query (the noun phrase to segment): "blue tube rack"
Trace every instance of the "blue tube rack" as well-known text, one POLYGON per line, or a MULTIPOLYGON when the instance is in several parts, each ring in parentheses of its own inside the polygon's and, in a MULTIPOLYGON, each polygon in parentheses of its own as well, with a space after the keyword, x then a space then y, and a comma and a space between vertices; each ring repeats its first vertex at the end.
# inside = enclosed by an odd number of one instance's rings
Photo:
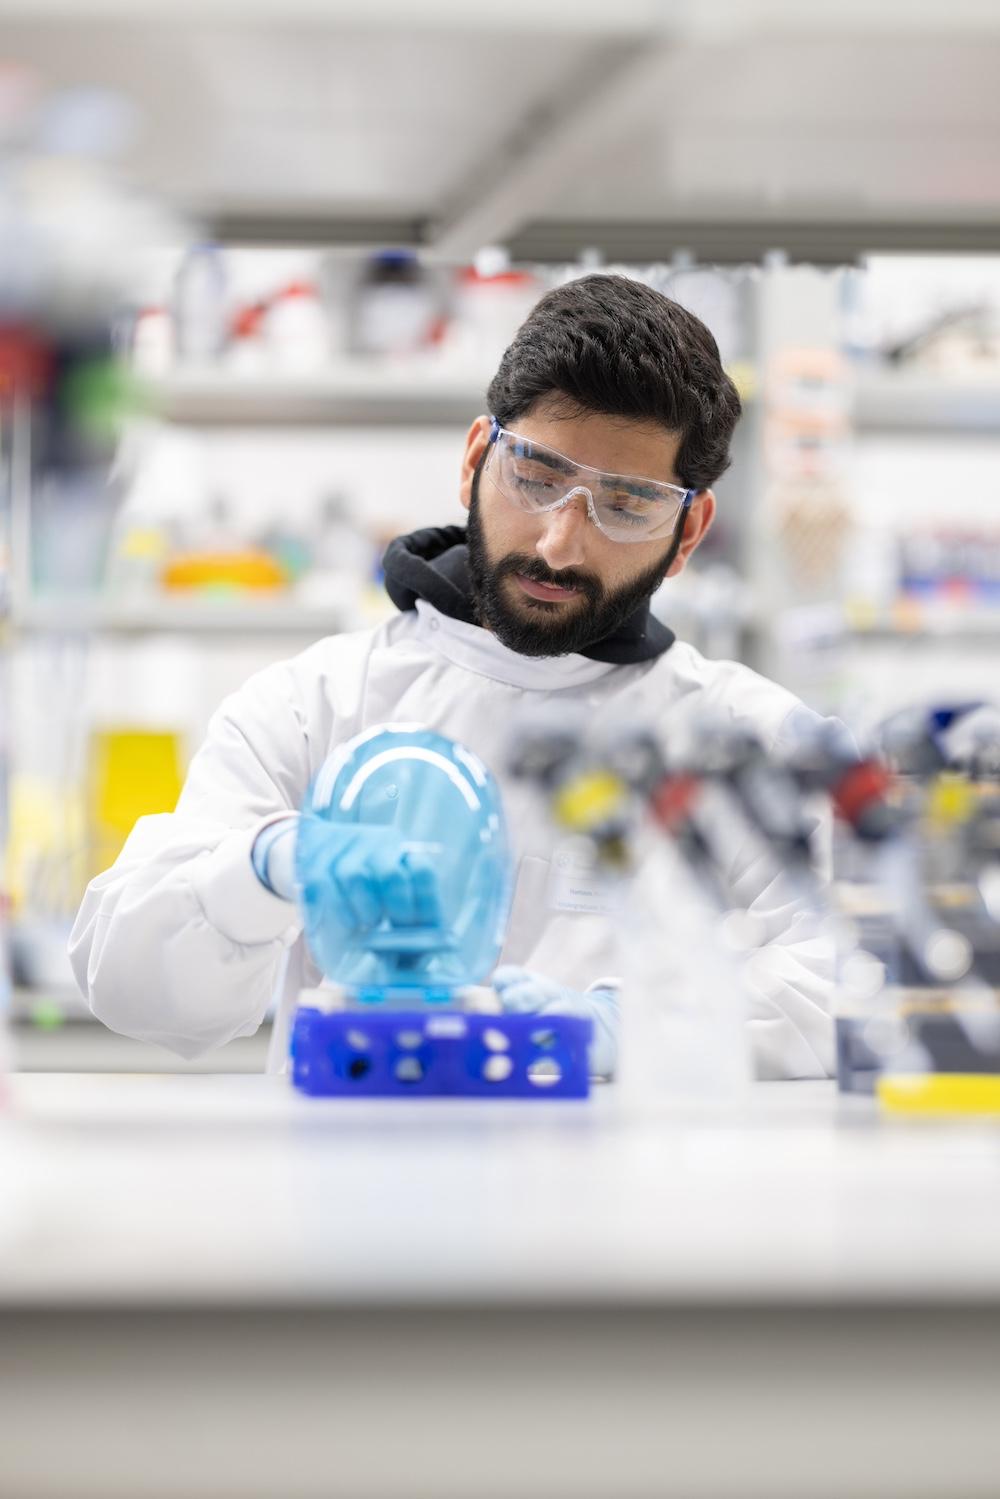
POLYGON ((589 1094, 588 1048, 593 1028, 589 1019, 567 1016, 483 1014, 449 1010, 341 1010, 329 1012, 303 1004, 296 1013, 291 1040, 292 1079, 296 1088, 309 1096, 372 1097, 455 1096, 505 1098, 586 1098, 589 1094))

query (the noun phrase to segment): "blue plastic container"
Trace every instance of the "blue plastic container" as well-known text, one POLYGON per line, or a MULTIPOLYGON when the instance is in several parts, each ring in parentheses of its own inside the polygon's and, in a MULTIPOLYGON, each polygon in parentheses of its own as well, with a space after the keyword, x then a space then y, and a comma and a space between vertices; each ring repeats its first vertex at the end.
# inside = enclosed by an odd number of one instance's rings
POLYGON ((427 1001, 446 1002, 450 990, 484 981, 492 973, 502 946, 510 904, 510 859, 500 794, 493 776, 478 757, 461 745, 417 725, 388 725, 361 734, 340 748, 326 763, 313 785, 300 821, 296 859, 308 945, 327 979, 350 989, 361 1003, 389 1002, 407 1007, 427 1001), (344 922, 342 908, 323 872, 331 826, 368 825, 396 836, 407 851, 433 867, 440 904, 440 922, 422 926, 394 925, 385 918, 372 930, 344 922))
POLYGON ((589 1091, 588 1050, 593 1024, 585 1018, 530 1015, 489 1015, 421 1010, 395 1013, 324 1012, 304 1005, 296 1014, 291 1045, 293 1080, 299 1091, 316 1096, 455 1096, 535 1098, 587 1098, 589 1091))
MULTIPOLYGON (((510 905, 510 857, 499 790, 487 767, 465 747, 418 725, 387 725, 357 736, 331 756, 318 776, 300 818, 296 851, 297 878, 309 947, 326 977, 340 990, 341 1009, 298 1008, 290 1043, 294 1086, 311 1095, 378 1096, 586 1097, 589 1091, 588 1052, 592 1022, 574 1017, 465 1013, 460 990, 490 979, 502 947, 510 905), (393 923, 377 901, 367 927, 343 892, 351 887, 343 850, 356 846, 369 851, 353 874, 365 884, 371 864, 385 859, 396 873, 417 858, 434 874, 437 919, 393 923)), ((373 901, 385 872, 372 876, 373 901)))

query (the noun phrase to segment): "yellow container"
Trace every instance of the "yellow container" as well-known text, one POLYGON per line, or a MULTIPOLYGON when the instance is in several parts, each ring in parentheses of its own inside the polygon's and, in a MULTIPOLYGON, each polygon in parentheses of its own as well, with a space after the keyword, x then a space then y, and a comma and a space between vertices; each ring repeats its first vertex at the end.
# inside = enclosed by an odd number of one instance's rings
POLYGON ((112 865, 139 816, 174 811, 183 781, 183 761, 181 736, 173 732, 120 727, 93 731, 89 747, 87 808, 90 878, 112 865))
POLYGON ((939 1116, 975 1115, 1000 1117, 1000 1074, 925 1073, 909 1075, 903 1074, 883 1076, 877 1079, 876 1090, 880 1104, 887 1112, 912 1115, 939 1116))
POLYGON ((162 573, 162 585, 167 591, 216 590, 271 592, 287 588, 289 581, 288 572, 272 557, 264 552, 248 551, 239 553, 192 554, 175 557, 166 564, 162 573))

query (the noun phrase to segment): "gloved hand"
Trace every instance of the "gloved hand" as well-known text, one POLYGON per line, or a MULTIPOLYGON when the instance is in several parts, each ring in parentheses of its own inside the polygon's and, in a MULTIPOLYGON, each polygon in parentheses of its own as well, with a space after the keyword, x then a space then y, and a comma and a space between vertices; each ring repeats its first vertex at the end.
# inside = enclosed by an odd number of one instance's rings
POLYGON ((594 1028, 589 1057, 591 1073, 601 1077, 609 1077, 613 1074, 617 1056, 618 998, 616 990, 601 988, 580 992, 518 966, 505 965, 495 970, 493 984, 505 1010, 515 1013, 531 1013, 574 1016, 592 1020, 594 1028))
POLYGON ((427 856, 408 849, 407 842, 394 827, 365 824, 332 824, 310 816, 300 824, 296 854, 296 877, 307 907, 331 915, 346 928, 363 931, 376 927, 385 917, 393 926, 435 926, 441 924, 442 914, 436 875, 427 856))
POLYGON ((273 894, 291 902, 295 897, 295 848, 299 817, 295 812, 266 823, 257 834, 251 849, 251 864, 260 883, 273 894))

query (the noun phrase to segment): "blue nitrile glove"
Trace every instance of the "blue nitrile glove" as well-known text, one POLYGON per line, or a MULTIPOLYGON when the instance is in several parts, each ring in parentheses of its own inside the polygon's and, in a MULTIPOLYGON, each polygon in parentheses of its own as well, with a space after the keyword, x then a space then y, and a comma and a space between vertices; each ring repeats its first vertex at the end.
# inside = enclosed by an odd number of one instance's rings
POLYGON ((293 900, 295 893, 295 844, 298 825, 298 814, 292 813, 269 822, 258 832, 251 849, 251 863, 260 883, 270 892, 287 900, 293 900))
POLYGON ((505 1010, 517 1013, 532 1013, 575 1016, 592 1020, 594 1029, 589 1056, 591 1072, 599 1077, 609 1077, 613 1074, 617 1056, 618 996, 614 989, 600 987, 584 992, 577 991, 521 967, 505 965, 495 970, 492 982, 505 1010))
POLYGON ((297 854, 297 876, 306 903, 331 914, 348 929, 364 931, 377 927, 384 918, 394 926, 439 926, 443 918, 436 874, 427 856, 408 848, 407 842, 394 827, 369 824, 334 824, 312 816, 300 826, 297 854))

